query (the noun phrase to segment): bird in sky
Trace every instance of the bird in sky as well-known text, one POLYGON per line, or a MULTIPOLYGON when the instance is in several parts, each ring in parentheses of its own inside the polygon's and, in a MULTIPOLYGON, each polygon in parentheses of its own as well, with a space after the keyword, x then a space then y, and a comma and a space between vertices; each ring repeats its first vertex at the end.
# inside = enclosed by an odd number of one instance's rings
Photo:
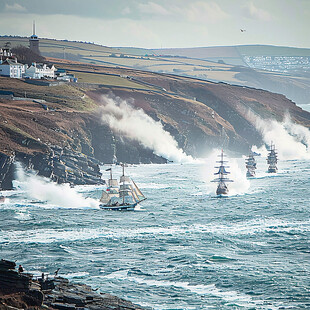
POLYGON ((240 29, 241 32, 246 32, 246 30, 244 29, 240 29))

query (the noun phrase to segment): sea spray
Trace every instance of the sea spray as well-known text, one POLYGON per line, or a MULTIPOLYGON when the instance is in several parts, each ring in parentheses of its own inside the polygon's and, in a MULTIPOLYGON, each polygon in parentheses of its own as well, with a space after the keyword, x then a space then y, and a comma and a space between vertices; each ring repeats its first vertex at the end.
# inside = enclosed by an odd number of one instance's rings
MULTIPOLYGON (((224 159, 228 161, 227 166, 228 166, 227 171, 230 171, 229 178, 235 182, 233 182, 228 184, 229 192, 229 196, 234 195, 243 194, 247 192, 250 186, 250 182, 246 177, 246 171, 245 164, 242 163, 240 164, 237 159, 227 157, 224 159)), ((220 150, 214 149, 206 160, 205 162, 204 175, 205 173, 204 179, 206 183, 206 191, 208 194, 215 195, 217 186, 217 182, 210 182, 217 177, 213 174, 219 170, 214 167, 220 166, 216 162, 220 160, 218 156, 221 152, 220 150)), ((242 158, 239 160, 243 160, 242 158)))
MULTIPOLYGON (((310 133, 309 129, 301 125, 293 123, 288 115, 285 116, 283 122, 279 122, 273 119, 263 119, 252 113, 250 113, 250 117, 254 123, 258 131, 262 133, 263 141, 269 146, 272 141, 275 145, 279 155, 279 159, 310 159, 310 152, 309 148, 310 144, 310 133)), ((263 156, 266 153, 261 149, 264 153, 263 156)))
POLYGON ((157 155, 176 162, 192 162, 193 158, 185 154, 183 150, 179 148, 176 141, 169 132, 165 131, 160 121, 156 121, 149 116, 141 109, 137 109, 133 108, 129 101, 123 100, 111 94, 107 96, 102 97, 104 104, 100 109, 100 113, 102 121, 109 126, 112 130, 120 132, 123 135, 133 140, 135 140, 145 147, 151 149, 157 155))
POLYGON ((45 206, 55 206, 59 208, 73 208, 77 209, 90 208, 99 208, 99 201, 89 198, 85 198, 79 193, 77 193, 75 189, 70 187, 69 184, 58 184, 53 182, 49 179, 36 175, 32 172, 25 172, 20 163, 15 163, 16 169, 16 179, 13 184, 16 187, 24 191, 28 198, 32 200, 36 200, 46 202, 45 206))
POLYGON ((257 145, 253 145, 251 149, 254 152, 261 155, 263 157, 267 157, 268 153, 268 151, 265 145, 264 145, 260 147, 255 146, 257 145))

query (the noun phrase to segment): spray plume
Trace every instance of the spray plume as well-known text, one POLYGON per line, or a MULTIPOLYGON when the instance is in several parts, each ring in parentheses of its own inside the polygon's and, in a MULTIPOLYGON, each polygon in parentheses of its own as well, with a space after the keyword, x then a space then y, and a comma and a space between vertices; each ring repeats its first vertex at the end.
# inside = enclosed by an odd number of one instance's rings
POLYGON ((275 144, 280 158, 285 159, 310 159, 310 133, 309 129, 301 125, 293 123, 288 115, 284 119, 282 123, 272 119, 264 120, 255 115, 255 125, 257 129, 261 132, 264 142, 269 146, 272 140, 275 144))
POLYGON ((103 101, 105 105, 101 107, 101 120, 113 130, 119 132, 130 139, 138 141, 141 145, 154 151, 155 154, 176 162, 192 162, 193 158, 185 154, 184 151, 179 148, 177 143, 170 133, 164 130, 161 122, 156 122, 141 109, 134 109, 128 101, 123 100, 118 97, 114 97, 110 96, 103 96, 103 101))
POLYGON ((33 200, 37 200, 45 202, 49 205, 56 206, 60 208, 80 209, 89 208, 99 208, 99 202, 93 199, 89 198, 84 198, 81 194, 76 192, 74 188, 70 188, 69 184, 64 184, 60 185, 56 183, 51 182, 49 179, 32 174, 34 173, 25 172, 20 163, 15 163, 16 169, 16 179, 14 182, 14 186, 19 188, 24 191, 29 199, 33 200))

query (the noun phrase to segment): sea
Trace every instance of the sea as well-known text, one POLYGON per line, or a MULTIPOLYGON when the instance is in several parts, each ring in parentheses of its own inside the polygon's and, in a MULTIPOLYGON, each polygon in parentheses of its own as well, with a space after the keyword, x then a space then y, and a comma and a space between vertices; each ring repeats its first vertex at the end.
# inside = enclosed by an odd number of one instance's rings
MULTIPOLYGON (((1 192, 6 198, 5 202, 0 204, 0 258, 13 260, 22 265, 26 271, 39 275, 43 272, 52 278, 56 269, 60 268, 58 275, 76 282, 88 284, 99 293, 109 293, 153 309, 310 309, 310 295, 309 196, 310 160, 280 160, 278 173, 268 175, 265 157, 257 157, 257 176, 249 180, 245 178, 244 158, 228 158, 232 178, 235 182, 229 184, 232 193, 223 199, 215 196, 216 184, 210 182, 215 171, 213 159, 183 164, 173 163, 167 164, 133 165, 126 168, 126 173, 133 178, 147 198, 135 212, 103 211, 97 205, 104 186, 77 186, 73 188, 53 184, 34 175, 19 176, 16 185, 16 190, 1 192)), ((112 171, 115 177, 121 176, 121 166, 114 166, 112 171)), ((102 168, 106 179, 109 172, 105 172, 106 166, 102 168)))

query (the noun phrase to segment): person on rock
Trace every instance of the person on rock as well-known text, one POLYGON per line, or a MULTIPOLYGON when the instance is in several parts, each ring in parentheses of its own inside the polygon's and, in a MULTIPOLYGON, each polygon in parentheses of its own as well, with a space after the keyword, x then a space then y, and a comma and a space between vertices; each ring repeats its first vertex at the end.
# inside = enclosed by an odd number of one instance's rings
POLYGON ((21 264, 20 266, 19 264, 18 273, 22 273, 24 270, 21 264))

